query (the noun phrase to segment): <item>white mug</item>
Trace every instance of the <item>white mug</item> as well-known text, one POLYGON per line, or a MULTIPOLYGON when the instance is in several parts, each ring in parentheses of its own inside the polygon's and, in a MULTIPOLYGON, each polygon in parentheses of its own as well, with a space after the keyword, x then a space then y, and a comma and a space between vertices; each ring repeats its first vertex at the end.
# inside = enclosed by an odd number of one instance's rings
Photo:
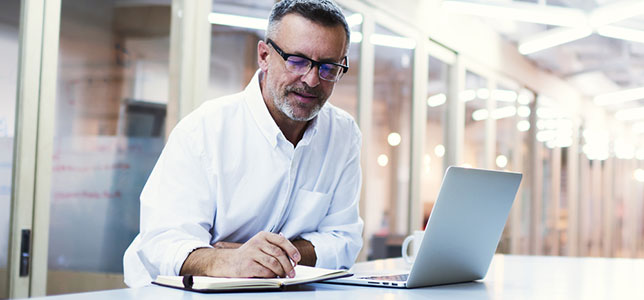
POLYGON ((425 231, 419 230, 415 230, 413 234, 406 237, 403 242, 402 247, 402 255, 404 259, 407 263, 413 263, 420 248, 423 238, 425 231), (411 249, 411 254, 409 254, 409 245, 411 242, 413 246, 411 249))

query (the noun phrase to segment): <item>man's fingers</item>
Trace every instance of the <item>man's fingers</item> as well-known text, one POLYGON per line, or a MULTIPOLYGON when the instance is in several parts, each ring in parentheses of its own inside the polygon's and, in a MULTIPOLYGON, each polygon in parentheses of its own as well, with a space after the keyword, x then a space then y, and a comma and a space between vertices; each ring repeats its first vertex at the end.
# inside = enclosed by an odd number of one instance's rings
POLYGON ((273 257, 277 259, 285 273, 287 275, 290 277, 294 277, 295 273, 293 270, 293 266, 289 258, 285 252, 280 248, 267 242, 261 250, 268 255, 273 257))
POLYGON ((244 275, 241 277, 269 278, 273 278, 277 276, 279 276, 278 275, 255 260, 254 260, 248 264, 244 271, 245 271, 244 275))
POLYGON ((265 235, 266 240, 272 244, 280 248, 297 264, 301 259, 300 253, 294 245, 287 239, 284 236, 276 234, 269 233, 265 235))
POLYGON ((262 251, 258 251, 259 253, 255 258, 256 262, 272 272, 273 273, 280 277, 286 277, 287 274, 284 269, 282 265, 277 258, 267 254, 262 251))

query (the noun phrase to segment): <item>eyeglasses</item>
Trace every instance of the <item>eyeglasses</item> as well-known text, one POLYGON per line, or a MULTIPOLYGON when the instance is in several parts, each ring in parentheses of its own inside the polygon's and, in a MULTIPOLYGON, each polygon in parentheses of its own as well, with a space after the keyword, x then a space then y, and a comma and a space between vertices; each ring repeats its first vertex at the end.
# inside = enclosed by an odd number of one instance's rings
POLYGON ((267 43, 273 47, 280 56, 284 59, 285 63, 286 69, 295 74, 299 75, 303 75, 309 72, 314 67, 318 66, 318 74, 320 78, 327 81, 336 82, 349 70, 348 61, 346 55, 343 59, 343 61, 347 61, 347 65, 328 62, 319 62, 304 56, 295 54, 290 54, 286 53, 270 39, 267 39, 267 43))

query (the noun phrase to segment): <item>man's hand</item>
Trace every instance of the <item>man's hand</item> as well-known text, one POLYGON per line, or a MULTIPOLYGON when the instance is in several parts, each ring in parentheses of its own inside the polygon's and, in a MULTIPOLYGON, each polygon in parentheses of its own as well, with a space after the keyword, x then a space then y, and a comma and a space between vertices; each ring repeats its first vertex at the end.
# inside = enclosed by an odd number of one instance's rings
MULTIPOLYGON (((300 262, 301 257, 299 252, 295 246, 283 236, 267 232, 260 232, 238 248, 203 248, 195 250, 188 256, 181 269, 181 275, 187 274, 220 277, 295 277, 295 272, 289 258, 296 263, 300 262)), ((235 246, 234 243, 226 243, 226 246, 235 246)))
MULTIPOLYGON (((303 265, 310 266, 314 267, 317 259, 314 247, 310 241, 299 238, 297 238, 290 241, 296 248, 300 254, 301 258, 299 265, 303 265)), ((244 244, 231 242, 220 241, 211 245, 215 248, 220 249, 237 249, 244 244)))
POLYGON ((219 249, 236 249, 240 247, 244 244, 229 242, 220 241, 213 244, 212 245, 213 247, 219 249))

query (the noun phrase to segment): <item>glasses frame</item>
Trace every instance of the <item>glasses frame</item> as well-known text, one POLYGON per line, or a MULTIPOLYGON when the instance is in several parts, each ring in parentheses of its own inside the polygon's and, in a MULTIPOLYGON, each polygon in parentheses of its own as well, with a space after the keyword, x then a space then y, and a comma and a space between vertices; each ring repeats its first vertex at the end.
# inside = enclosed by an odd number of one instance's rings
POLYGON ((309 61, 310 63, 309 68, 306 72, 302 74, 297 75, 303 75, 309 72, 313 67, 318 67, 318 77, 323 80, 332 82, 336 82, 340 80, 344 74, 348 72, 349 67, 348 62, 348 57, 344 56, 342 60, 346 61, 347 65, 337 63, 329 62, 321 62, 314 60, 302 55, 286 53, 278 46, 277 46, 275 42, 268 38, 265 42, 269 45, 282 57, 285 62, 292 56, 301 58, 309 61), (332 65, 337 66, 342 68, 342 72, 337 76, 336 80, 330 80, 323 78, 320 74, 320 65, 332 65))

